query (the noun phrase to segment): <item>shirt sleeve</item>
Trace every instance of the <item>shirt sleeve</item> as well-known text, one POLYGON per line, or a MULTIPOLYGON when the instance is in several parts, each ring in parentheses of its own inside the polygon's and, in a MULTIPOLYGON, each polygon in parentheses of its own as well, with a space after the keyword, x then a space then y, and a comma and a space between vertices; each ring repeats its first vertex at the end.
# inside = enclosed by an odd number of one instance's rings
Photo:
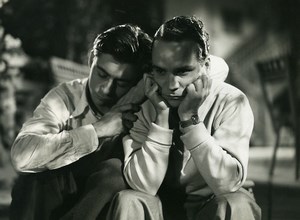
POLYGON ((163 128, 153 123, 153 115, 151 115, 151 110, 154 110, 148 100, 143 106, 141 110, 138 114, 138 119, 131 130, 130 135, 125 136, 123 140, 123 144, 125 156, 124 175, 128 183, 133 189, 154 195, 156 194, 165 176, 168 164, 169 150, 171 146, 173 130, 163 128))
POLYGON ((235 191, 239 189, 246 179, 249 154, 249 142, 254 123, 253 114, 246 96, 242 94, 237 96, 231 97, 220 103, 218 111, 220 111, 214 119, 213 127, 210 133, 203 123, 182 129, 183 133, 181 138, 185 146, 190 152, 194 162, 197 168, 209 186, 216 195, 235 191))
POLYGON ((32 117, 24 124, 13 145, 11 151, 12 162, 17 171, 24 172, 39 172, 48 169, 55 169, 67 165, 96 150, 98 145, 98 141, 96 133, 92 125, 87 125, 73 129, 68 131, 66 123, 70 116, 71 112, 63 92, 57 87, 49 92, 41 101, 39 105, 35 110, 32 117))

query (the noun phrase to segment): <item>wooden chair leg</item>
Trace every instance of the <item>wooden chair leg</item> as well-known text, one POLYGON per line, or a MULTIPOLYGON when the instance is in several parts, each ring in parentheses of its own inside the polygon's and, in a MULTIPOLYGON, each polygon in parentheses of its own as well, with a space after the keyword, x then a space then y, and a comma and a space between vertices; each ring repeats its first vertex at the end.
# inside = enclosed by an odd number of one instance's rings
POLYGON ((273 151, 270 168, 269 173, 268 193, 268 219, 271 220, 272 220, 273 204, 273 181, 274 171, 276 162, 278 147, 279 149, 280 137, 280 132, 281 128, 280 127, 276 133, 276 137, 275 144, 273 151))
POLYGON ((267 212, 268 220, 272 220, 273 203, 273 188, 272 179, 270 179, 268 185, 268 208, 267 212))
POLYGON ((276 138, 275 145, 273 151, 273 153, 271 161, 269 173, 269 177, 272 178, 274 174, 274 172, 276 161, 277 153, 279 145, 280 137, 280 132, 281 128, 280 127, 276 133, 276 138))

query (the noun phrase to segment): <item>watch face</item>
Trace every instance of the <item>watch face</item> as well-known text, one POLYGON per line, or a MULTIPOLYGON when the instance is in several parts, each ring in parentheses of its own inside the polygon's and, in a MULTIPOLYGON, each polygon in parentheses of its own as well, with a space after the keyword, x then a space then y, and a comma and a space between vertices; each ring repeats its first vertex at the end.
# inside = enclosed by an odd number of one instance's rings
POLYGON ((192 122, 194 125, 198 123, 199 119, 198 115, 193 115, 191 118, 192 122))

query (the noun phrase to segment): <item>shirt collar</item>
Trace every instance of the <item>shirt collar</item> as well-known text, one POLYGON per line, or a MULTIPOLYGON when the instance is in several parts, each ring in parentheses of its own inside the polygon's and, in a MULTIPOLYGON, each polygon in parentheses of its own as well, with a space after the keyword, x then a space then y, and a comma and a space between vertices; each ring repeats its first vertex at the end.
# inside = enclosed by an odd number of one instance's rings
POLYGON ((75 109, 71 116, 72 117, 77 117, 84 113, 88 108, 89 110, 89 106, 87 98, 86 93, 88 78, 83 80, 84 81, 83 84, 83 88, 80 100, 79 101, 77 104, 75 109))

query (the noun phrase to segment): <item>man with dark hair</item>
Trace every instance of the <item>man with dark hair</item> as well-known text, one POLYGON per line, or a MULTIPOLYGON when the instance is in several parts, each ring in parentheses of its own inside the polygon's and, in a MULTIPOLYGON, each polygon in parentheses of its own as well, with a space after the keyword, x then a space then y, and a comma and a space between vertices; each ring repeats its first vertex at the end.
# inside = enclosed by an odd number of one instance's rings
POLYGON ((143 99, 144 94, 126 94, 141 79, 151 60, 151 38, 137 26, 125 24, 114 27, 97 36, 90 54, 90 73, 88 78, 64 83, 52 89, 42 100, 35 110, 32 118, 25 122, 12 147, 11 152, 12 161, 16 170, 20 172, 20 176, 12 192, 11 219, 59 219, 80 199, 85 187, 88 192, 93 187, 94 179, 104 189, 96 204, 88 203, 90 212, 80 212, 88 218, 95 219, 103 207, 118 190, 126 188, 122 176, 121 163, 123 150, 119 141, 119 135, 128 131, 136 119, 135 113, 138 109, 138 105, 143 99))
POLYGON ((124 168, 123 172, 127 182, 133 190, 125 190, 116 194, 110 207, 109 219, 191 219, 260 219, 260 209, 256 203, 252 194, 243 187, 246 180, 249 152, 249 142, 254 123, 253 114, 247 98, 240 90, 226 83, 212 79, 210 74, 211 64, 209 53, 208 35, 203 27, 203 23, 195 17, 180 16, 172 19, 163 24, 155 34, 152 46, 152 74, 145 77, 145 92, 149 100, 142 105, 138 118, 129 134, 123 138, 123 144, 125 156, 124 168))

